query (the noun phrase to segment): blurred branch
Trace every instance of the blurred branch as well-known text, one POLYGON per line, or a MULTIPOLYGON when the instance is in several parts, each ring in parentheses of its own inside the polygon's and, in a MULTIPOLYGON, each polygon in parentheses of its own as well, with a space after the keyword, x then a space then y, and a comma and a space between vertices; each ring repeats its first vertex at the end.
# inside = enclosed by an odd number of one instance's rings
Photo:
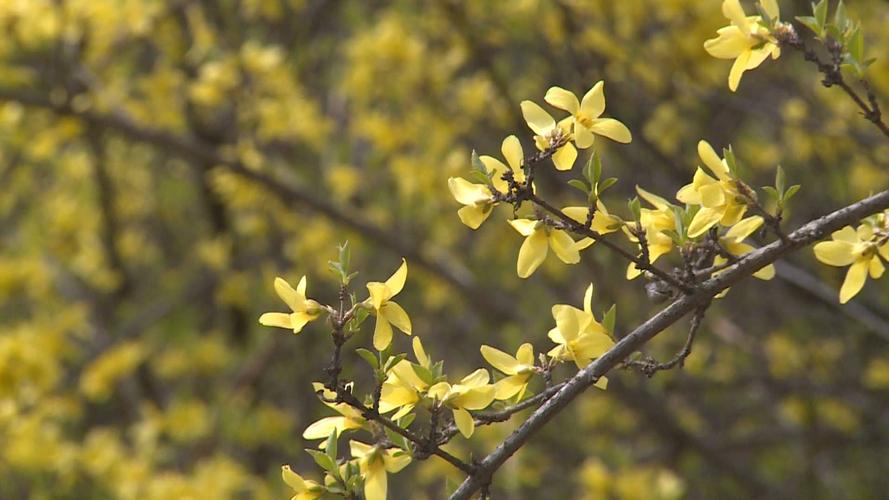
POLYGON ((680 298, 641 325, 614 345, 611 349, 584 368, 568 381, 559 392, 545 403, 491 453, 479 463, 475 473, 468 477, 452 496, 451 500, 466 499, 489 484, 495 471, 551 419, 600 378, 655 336, 690 312, 711 300, 715 295, 788 253, 813 243, 831 232, 858 221, 867 216, 889 208, 889 189, 812 221, 793 232, 783 241, 777 241, 745 255, 734 265, 719 275, 702 283, 694 293, 680 298))

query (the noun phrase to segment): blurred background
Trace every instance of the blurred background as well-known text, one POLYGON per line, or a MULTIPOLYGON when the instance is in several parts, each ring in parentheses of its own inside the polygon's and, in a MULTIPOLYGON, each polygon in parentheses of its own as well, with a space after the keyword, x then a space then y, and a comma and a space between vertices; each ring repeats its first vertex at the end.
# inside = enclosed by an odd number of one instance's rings
MULTIPOLYGON (((636 184, 670 198, 694 173, 696 143, 703 137, 718 149, 732 143, 750 185, 771 185, 777 163, 802 187, 786 216, 791 227, 887 187, 889 145, 839 90, 822 88, 816 70, 791 51, 745 75, 737 94, 727 91, 730 62, 709 57, 701 45, 725 24, 718 1, 678 0, 341 1, 329 0, 2 0, 0 12, 0 498, 288 498, 289 490, 280 479, 281 463, 318 480, 301 433, 310 422, 332 413, 317 402, 309 384, 320 377, 331 348, 323 323, 311 323, 299 336, 257 325, 261 312, 283 310, 271 284, 277 274, 294 283, 306 273, 311 297, 333 302, 338 282, 326 268, 341 241, 350 241, 360 296, 365 281, 386 279, 406 256, 411 273, 400 299, 429 351, 455 378, 485 364, 477 349, 482 342, 512 352, 525 340, 545 351, 552 303, 580 304, 585 286, 595 282, 594 311, 617 305, 617 335, 625 334, 661 307, 646 297, 643 280, 625 281, 625 263, 594 245, 576 267, 550 258, 530 279, 516 278, 515 261, 522 238, 504 222, 511 210, 503 206, 475 233, 460 223, 446 180, 469 172, 471 149, 498 156, 502 137, 517 133, 528 152, 533 145, 518 104, 557 84, 581 95, 600 79, 606 80, 607 114, 628 124, 635 140, 628 146, 597 140, 606 175, 621 178, 604 201, 622 215, 636 184)), ((557 418, 495 476, 494 498, 885 498, 889 426, 889 281, 871 281, 851 305, 838 306, 837 292, 845 271, 817 264, 809 249, 791 256, 773 281, 746 280, 710 309, 686 367, 650 379, 630 371, 613 372, 608 392, 590 392, 557 418)), ((867 46, 877 61, 868 74, 879 96, 889 96, 889 5, 882 0, 848 1, 850 15, 862 21, 867 46)), ((446 463, 430 458, 390 478, 390 498, 441 498, 464 478, 446 463)), ((449 449, 463 456, 484 456, 522 420, 479 430, 471 443, 457 438, 449 449)), ((583 203, 564 183, 576 172, 544 175, 538 189, 559 206, 583 203)), ((666 359, 685 342, 682 322, 647 346, 646 353, 666 359)), ((809 14, 808 2, 780 1, 783 19, 809 14)), ((366 366, 348 349, 346 376, 366 380, 366 366)), ((350 346, 370 346, 370 323, 350 346)), ((409 339, 396 333, 396 348, 409 350, 409 339)))

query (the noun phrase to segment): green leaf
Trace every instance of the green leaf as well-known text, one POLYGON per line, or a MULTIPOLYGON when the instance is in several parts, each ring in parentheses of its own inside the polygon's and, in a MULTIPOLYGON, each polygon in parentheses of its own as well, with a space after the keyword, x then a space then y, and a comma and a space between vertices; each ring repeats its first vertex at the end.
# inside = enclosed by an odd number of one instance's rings
POLYGON ((589 194, 589 189, 587 184, 580 180, 576 179, 568 180, 568 185, 575 188, 579 190, 585 194, 589 194))
POLYGON ((799 190, 801 186, 797 184, 798 185, 793 185, 788 188, 783 197, 783 200, 785 203, 791 199, 799 190))
POLYGON ((781 196, 775 187, 771 186, 763 186, 762 189, 768 194, 776 200, 780 200, 781 196))
POLYGON ((618 180, 616 177, 610 177, 599 183, 596 190, 600 195, 606 190, 616 184, 618 180))
POLYGON ((344 271, 344 272, 348 272, 350 265, 351 252, 349 246, 347 239, 343 244, 338 247, 339 251, 339 260, 341 267, 344 271))
POLYGON ((601 155, 593 153, 593 183, 598 183, 599 179, 601 178, 602 170, 601 155))
POLYGON ((816 34, 820 34, 821 30, 816 18, 811 16, 797 16, 796 20, 802 24, 810 30, 816 34))
POLYGON ((740 173, 735 156, 730 145, 728 148, 723 148, 723 156, 729 169, 729 170, 733 177, 738 178, 740 177, 740 173))
POLYGON ((813 4, 813 13, 818 25, 818 29, 817 33, 823 36, 824 27, 826 23, 828 11, 828 4, 827 0, 820 0, 817 4, 813 4))
POLYGON ((640 202, 637 196, 628 201, 628 207, 630 212, 633 216, 635 221, 639 221, 641 218, 641 209, 640 202))
POLYGON ((588 182, 591 185, 595 183, 593 169, 593 165, 595 154, 594 152, 588 159, 587 163, 584 166, 582 173, 584 177, 588 182))
POLYGON ((388 358, 384 366, 384 371, 387 372, 396 364, 405 359, 406 359, 407 355, 403 353, 396 355, 388 358))
POLYGON ((398 420, 398 425, 403 428, 408 428, 415 419, 417 415, 413 413, 409 413, 398 420))
POLYGON ((852 58, 857 62, 863 61, 864 46, 863 33, 857 25, 850 34, 847 49, 852 58))
POLYGON ((475 170, 473 170, 468 176, 468 180, 476 184, 488 184, 490 181, 490 177, 485 173, 475 170))
POLYGON ((379 361, 376 355, 372 352, 366 349, 362 348, 356 349, 356 353, 363 359, 375 370, 379 368, 379 361))
POLYGON ((775 187, 778 193, 783 194, 785 190, 785 183, 786 179, 785 177, 785 173, 782 167, 778 165, 776 170, 775 183, 775 187))
POLYGON ((846 9, 843 0, 840 0, 837 5, 834 16, 834 23, 841 31, 845 31, 848 25, 849 20, 847 16, 846 9))
POLYGON ((325 445, 325 452, 335 463, 337 456, 337 439, 338 437, 335 429, 329 436, 325 445))
POLYGON ((488 171, 486 167, 475 150, 473 150, 471 154, 471 161, 472 169, 475 171, 481 172, 487 179, 488 175, 488 171))
POLYGON ((308 449, 304 450, 311 455, 318 466, 334 475, 334 472, 337 468, 335 460, 331 459, 328 455, 318 450, 308 449))
POLYGON ((605 314, 602 323, 608 333, 613 337, 616 320, 616 304, 613 304, 605 314))
POLYGON ((414 364, 412 362, 411 366, 416 375, 425 383, 430 386, 435 383, 435 378, 432 372, 428 369, 420 365, 414 364))
POLYGON ((686 232, 685 225, 685 221, 683 215, 683 211, 679 207, 675 206, 673 208, 674 221, 676 232, 679 237, 680 242, 683 238, 682 237, 686 232))

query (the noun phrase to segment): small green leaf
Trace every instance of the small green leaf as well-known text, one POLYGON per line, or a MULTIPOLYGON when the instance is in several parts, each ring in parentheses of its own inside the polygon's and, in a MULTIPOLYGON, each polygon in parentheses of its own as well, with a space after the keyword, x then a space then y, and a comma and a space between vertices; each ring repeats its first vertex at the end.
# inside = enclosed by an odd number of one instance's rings
POLYGON ((425 383, 430 386, 435 383, 435 378, 431 371, 423 366, 411 363, 411 366, 416 375, 425 383))
POLYGON ((602 170, 601 156, 594 153, 593 158, 593 184, 598 183, 599 179, 601 178, 602 170))
POLYGON ((329 436, 325 445, 325 452, 335 463, 337 456, 337 432, 335 429, 329 436))
POLYGON ((614 177, 610 177, 598 184, 596 192, 601 195, 605 191, 612 186, 617 183, 618 179, 614 177))
POLYGON ((403 428, 408 428, 415 419, 417 415, 413 413, 409 413, 398 420, 398 425, 403 428))
POLYGON ((585 194, 589 194, 589 189, 586 183, 580 180, 576 179, 568 180, 568 185, 575 188, 579 190, 585 194))
POLYGON ((828 11, 828 4, 827 0, 820 0, 817 4, 813 4, 813 13, 818 25, 818 29, 817 33, 821 36, 823 36, 824 27, 826 23, 828 11))
POLYGON ((609 309, 604 315, 602 323, 609 335, 614 336, 614 331, 616 320, 616 304, 613 304, 609 309))
POLYGON ((802 24, 810 30, 816 34, 820 34, 821 29, 816 18, 811 16, 797 16, 796 20, 802 24))
POLYGON ((771 186, 763 186, 762 188, 768 195, 772 197, 776 200, 780 200, 781 196, 775 187, 771 186))
POLYGON ((775 187, 778 193, 783 195, 785 188, 785 181, 786 183, 785 173, 782 167, 778 165, 776 170, 775 183, 775 187))
POLYGON ((311 449, 305 449, 305 451, 311 455, 318 466, 332 474, 337 469, 335 460, 331 459, 328 455, 320 451, 311 449))
POLYGON ((783 200, 785 203, 791 199, 799 190, 801 186, 797 184, 798 185, 793 185, 788 188, 783 197, 783 200))
POLYGON ((635 221, 639 221, 641 218, 641 206, 638 197, 635 197, 628 201, 628 207, 630 212, 633 216, 635 221))
POLYGON ((582 173, 584 177, 588 182, 591 185, 595 183, 594 175, 593 170, 593 165, 595 154, 594 152, 589 158, 587 162, 584 166, 582 173))
POLYGON ((680 241, 682 240, 682 236, 686 233, 685 225, 685 221, 683 215, 683 211, 678 207, 674 206, 673 209, 674 221, 676 232, 680 237, 680 241))
POLYGON ((864 46, 863 33, 860 28, 856 26, 850 34, 847 49, 852 58, 857 62, 863 61, 864 46))
POLYGON ((471 154, 471 161, 472 169, 479 172, 483 173, 487 178, 488 174, 488 171, 486 167, 475 150, 473 150, 471 154))
POLYGON ((728 148, 723 148, 723 156, 729 169, 729 170, 733 177, 738 178, 740 177, 740 173, 735 156, 730 145, 728 148))
POLYGON ((837 5, 834 16, 834 23, 841 31, 845 31, 847 27, 849 19, 848 19, 845 6, 843 0, 840 0, 837 5))
POLYGON ((367 349, 361 348, 356 349, 356 353, 370 365, 375 370, 379 368, 379 361, 376 355, 367 349))
POLYGON ((491 181, 487 174, 481 172, 476 170, 472 170, 468 176, 468 180, 476 184, 487 184, 491 181))

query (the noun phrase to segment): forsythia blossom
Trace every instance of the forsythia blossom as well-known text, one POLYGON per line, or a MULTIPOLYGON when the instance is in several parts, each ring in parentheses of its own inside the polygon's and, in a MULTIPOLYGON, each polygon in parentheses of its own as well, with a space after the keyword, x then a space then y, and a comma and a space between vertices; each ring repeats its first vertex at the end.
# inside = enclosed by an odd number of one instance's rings
POLYGON ((698 144, 698 153, 702 161, 707 168, 716 178, 711 177, 700 166, 696 171, 692 183, 681 188, 676 196, 678 200, 684 203, 701 206, 689 225, 687 232, 689 237, 696 238, 718 223, 727 227, 736 224, 743 216, 747 208, 747 204, 738 189, 738 181, 732 177, 725 159, 720 159, 709 143, 702 139, 698 144))
POLYGON ((314 500, 320 497, 324 492, 323 487, 317 482, 303 479, 300 475, 293 471, 289 465, 284 465, 282 468, 282 477, 285 483, 292 488, 294 494, 291 500, 314 500))
POLYGON ((448 179, 448 186, 452 195, 458 202, 464 206, 458 210, 458 216, 463 224, 472 229, 476 229, 489 217, 495 204, 492 192, 488 186, 484 184, 476 184, 459 177, 453 177, 448 179))
MULTIPOLYGON (((676 230, 676 216, 673 210, 673 206, 665 199, 649 192, 637 186, 636 189, 640 197, 652 205, 654 209, 646 208, 640 208, 640 224, 645 234, 650 263, 654 263, 658 258, 670 252, 673 247, 673 239, 664 232, 676 230)), ((641 273, 633 262, 629 262, 627 269, 626 277, 630 280, 637 278, 641 273)), ((631 241, 638 243, 638 239, 625 227, 631 241)))
MULTIPOLYGON (((569 305, 553 305, 552 314, 556 322, 556 326, 548 332, 548 337, 558 345, 547 354, 556 360, 563 361, 569 360, 574 362, 578 368, 582 368, 608 350, 614 343, 606 327, 596 320, 591 308, 593 284, 586 289, 584 300, 584 309, 581 310, 569 305)), ((595 384, 603 389, 608 381, 603 377, 595 384)))
POLYGON ((411 336, 411 323, 407 314, 401 306, 390 299, 398 294, 403 288, 407 275, 407 261, 403 259, 401 267, 385 282, 370 282, 366 284, 370 297, 364 303, 372 308, 376 321, 373 340, 374 348, 381 351, 390 345, 392 337, 392 324, 406 334, 411 336))
POLYGON ((557 170, 564 171, 572 168, 577 157, 577 151, 575 147, 570 141, 571 136, 570 132, 571 118, 567 118, 557 123, 553 117, 537 104, 531 101, 522 101, 521 106, 523 115, 529 127, 536 134, 534 138, 537 148, 542 151, 553 148, 557 148, 552 157, 557 170))
POLYGON ((411 457, 403 450, 399 449, 385 448, 351 440, 349 444, 352 457, 358 459, 359 467, 364 479, 364 494, 366 500, 385 500, 387 496, 387 473, 397 473, 410 463, 411 457))
MULTIPOLYGON (((421 401, 430 385, 418 376, 411 362, 402 359, 391 368, 382 386, 379 407, 380 413, 387 413, 393 410, 399 409, 391 418, 397 420, 410 412, 421 401)), ((419 366, 427 370, 431 369, 431 361, 426 354, 419 337, 415 337, 413 341, 413 350, 419 366)))
MULTIPOLYGON (((718 29, 716 38, 705 41, 704 46, 705 50, 714 57, 722 59, 736 59, 730 71, 728 82, 730 90, 736 91, 743 73, 747 70, 756 68, 769 56, 776 60, 780 55, 780 45, 768 27, 764 25, 761 16, 747 16, 738 0, 724 0, 722 8, 723 15, 731 21, 731 25, 718 29)), ((761 0, 760 5, 767 15, 777 22, 780 12, 776 0, 761 0)))
POLYGON ((489 364, 508 376, 494 383, 495 391, 495 399, 502 400, 510 399, 515 395, 520 400, 527 388, 529 380, 535 372, 533 346, 529 343, 524 343, 519 348, 515 357, 487 345, 482 345, 480 349, 482 355, 489 364))
MULTIPOLYGON (((309 440, 326 439, 335 431, 337 436, 341 435, 344 431, 364 428, 367 422, 362 416, 360 411, 344 403, 330 403, 325 401, 326 405, 340 413, 340 416, 325 417, 311 424, 303 433, 303 438, 309 440)), ((325 399, 330 400, 336 397, 335 393, 324 388, 323 384, 315 382, 313 385, 315 392, 321 391, 325 399)))
MULTIPOLYGON (((725 234, 719 238, 719 242, 720 246, 733 256, 739 257, 754 250, 754 247, 743 242, 746 238, 760 227, 764 222, 762 217, 758 216, 751 216, 740 221, 729 229, 725 234)), ((771 280, 775 275, 775 268, 771 263, 753 274, 754 277, 764 280, 771 280)), ((714 265, 721 265, 727 261, 723 256, 716 256, 714 259, 714 265)))
POLYGON ((889 261, 889 245, 886 232, 886 214, 880 214, 877 219, 881 234, 876 233, 871 225, 866 223, 859 225, 857 231, 850 226, 845 227, 832 233, 832 241, 821 242, 814 246, 814 252, 818 260, 828 265, 841 267, 850 266, 839 294, 839 303, 846 303, 858 293, 863 287, 868 274, 874 279, 881 277, 885 269, 880 257, 889 261))
POLYGON ((295 333, 299 333, 308 322, 317 318, 323 311, 322 306, 314 300, 306 298, 306 278, 304 275, 300 280, 295 291, 283 278, 275 278, 274 287, 278 295, 291 309, 292 313, 263 313, 259 319, 261 325, 291 329, 295 333))
POLYGON ((455 423, 461 434, 468 439, 474 433, 474 421, 472 415, 466 410, 480 410, 489 406, 495 398, 495 387, 489 384, 490 374, 484 369, 479 369, 461 379, 459 383, 452 385, 447 382, 439 382, 428 389, 429 396, 434 398, 444 405, 452 409, 455 423))
POLYGON ((578 148, 585 149, 593 145, 596 134, 600 135, 622 143, 629 143, 632 139, 629 129, 620 121, 610 118, 599 118, 605 109, 604 82, 599 80, 579 101, 576 95, 569 91, 559 87, 551 87, 547 92, 544 98, 546 102, 555 107, 569 112, 572 126, 574 142, 578 148))
POLYGON ((548 253, 548 248, 552 249, 559 259, 568 264, 577 264, 580 260, 579 251, 593 242, 587 238, 576 243, 566 231, 550 227, 542 221, 527 219, 516 219, 508 221, 513 228, 522 235, 526 237, 519 251, 517 263, 517 272, 519 277, 527 278, 542 264, 548 253))

